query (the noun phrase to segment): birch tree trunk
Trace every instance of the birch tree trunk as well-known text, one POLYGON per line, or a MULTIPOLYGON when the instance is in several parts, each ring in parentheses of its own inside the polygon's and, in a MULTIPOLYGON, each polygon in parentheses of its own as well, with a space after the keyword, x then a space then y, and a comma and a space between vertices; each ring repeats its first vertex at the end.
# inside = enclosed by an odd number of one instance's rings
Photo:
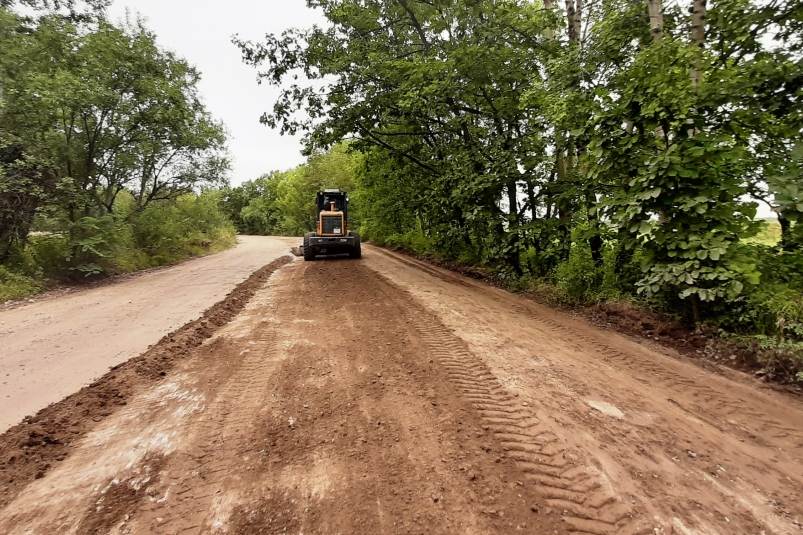
MULTIPOLYGON (((693 54, 692 64, 690 67, 690 77, 694 87, 698 87, 702 81, 702 59, 703 49, 705 45, 705 38, 707 7, 706 0, 692 0, 692 25, 690 33, 690 41, 692 46, 693 54)), ((691 125, 687 132, 690 138, 695 136, 697 132, 694 126, 694 121, 692 117, 688 117, 687 122, 691 125)), ((692 107, 692 114, 696 114, 696 109, 692 107)))
POLYGON ((579 23, 576 11, 574 0, 565 0, 565 3, 567 15, 567 23, 568 37, 570 42, 578 42, 579 38, 579 23))
MULTIPOLYGON (((546 38, 550 41, 553 41, 555 37, 554 31, 551 27, 546 29, 545 34, 546 38)), ((554 2, 551 0, 544 0, 544 8, 551 11, 554 7, 554 2)))
POLYGON ((691 80, 695 86, 699 86, 702 80, 702 54, 705 43, 705 36, 707 9, 706 0, 693 0, 692 11, 692 25, 690 35, 691 44, 695 52, 695 56, 690 71, 691 80))
MULTIPOLYGON (((657 43, 661 42, 663 38, 664 22, 662 0, 646 0, 648 8, 649 14, 650 31, 653 38, 653 43, 657 43)), ((663 130, 659 125, 654 132, 660 138, 666 137, 663 130)))
POLYGON ((646 0, 647 6, 648 6, 650 27, 651 34, 654 42, 658 42, 662 40, 664 27, 663 11, 662 0, 646 0))

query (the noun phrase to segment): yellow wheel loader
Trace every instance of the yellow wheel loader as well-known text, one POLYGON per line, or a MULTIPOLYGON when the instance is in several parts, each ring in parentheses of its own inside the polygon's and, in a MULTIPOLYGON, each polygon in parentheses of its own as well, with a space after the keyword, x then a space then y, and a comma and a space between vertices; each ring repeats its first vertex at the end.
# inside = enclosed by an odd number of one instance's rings
POLYGON ((303 240, 303 254, 305 261, 313 261, 317 255, 332 255, 348 253, 351 258, 361 258, 361 247, 359 235, 348 230, 348 207, 349 199, 347 193, 336 189, 326 189, 322 192, 318 192, 316 201, 317 209, 317 232, 305 233, 303 240))

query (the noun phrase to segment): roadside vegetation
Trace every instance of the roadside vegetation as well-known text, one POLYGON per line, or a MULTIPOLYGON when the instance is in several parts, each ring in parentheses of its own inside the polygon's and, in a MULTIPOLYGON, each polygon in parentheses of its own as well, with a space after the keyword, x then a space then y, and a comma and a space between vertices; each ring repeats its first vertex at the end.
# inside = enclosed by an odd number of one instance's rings
MULTIPOLYGON (((571 304, 625 299, 670 314, 702 331, 716 331, 760 346, 769 358, 780 359, 792 374, 801 370, 803 341, 803 149, 801 93, 803 89, 803 4, 794 0, 663 3, 659 0, 554 3, 550 0, 435 0, 334 0, 315 3, 329 21, 327 26, 290 30, 257 43, 236 40, 246 62, 259 70, 261 81, 282 87, 280 98, 262 117, 263 122, 286 133, 305 132, 309 154, 320 154, 345 140, 360 155, 354 178, 353 198, 364 238, 471 266, 483 266, 515 289, 548 285, 554 300, 571 304), (777 220, 771 224, 755 219, 758 202, 771 206, 777 220)), ((295 234, 302 227, 278 205, 274 229, 295 234)))
MULTIPOLYGON (((306 163, 288 171, 275 171, 235 187, 222 190, 223 208, 241 234, 297 236, 316 230, 316 193, 327 188, 336 188, 349 192, 353 191, 355 184, 355 175, 363 160, 359 153, 351 151, 346 143, 340 143, 328 151, 313 154, 306 163)), ((350 228, 359 229, 359 215, 350 213, 350 228)))
POLYGON ((24 10, 13 2, 0 2, 0 301, 28 296, 55 282, 81 281, 165 264, 234 245, 235 229, 221 209, 219 188, 227 184, 226 134, 222 125, 211 117, 198 96, 199 73, 183 59, 159 46, 154 35, 137 19, 116 25, 105 18, 102 2, 24 2, 24 10))

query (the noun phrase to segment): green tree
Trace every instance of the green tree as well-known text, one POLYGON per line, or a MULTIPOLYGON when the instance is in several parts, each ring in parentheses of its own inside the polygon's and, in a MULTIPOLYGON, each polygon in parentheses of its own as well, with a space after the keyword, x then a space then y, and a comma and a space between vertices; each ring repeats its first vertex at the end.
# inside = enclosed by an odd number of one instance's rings
POLYGON ((365 156, 355 182, 363 228, 378 239, 415 233, 444 257, 491 266, 505 276, 520 276, 527 268, 536 276, 584 281, 583 296, 593 284, 602 285, 607 251, 614 251, 614 274, 627 281, 629 292, 670 302, 683 298, 698 321, 712 302, 735 301, 760 280, 754 254, 742 241, 754 232, 755 202, 762 199, 774 207, 783 226, 785 248, 797 248, 800 166, 795 147, 801 142, 801 3, 794 0, 723 0, 712 5, 696 0, 681 5, 652 0, 644 3, 614 0, 591 4, 570 0, 564 6, 521 0, 317 0, 309 4, 322 10, 328 26, 289 31, 256 44, 237 40, 245 61, 259 69, 261 80, 282 87, 278 100, 261 120, 285 133, 305 132, 310 154, 346 139, 365 156), (580 278, 565 272, 586 265, 588 251, 594 268, 580 278), (771 30, 779 38, 771 44, 765 37, 771 30))
MULTIPOLYGON (((305 164, 284 172, 275 171, 235 188, 228 188, 224 193, 223 200, 225 208, 240 231, 248 234, 277 235, 293 235, 298 236, 316 229, 316 194, 324 189, 335 188, 348 192, 353 190, 355 182, 354 177, 361 160, 361 155, 350 151, 347 144, 338 144, 328 151, 313 154, 305 164)), ((351 228, 358 228, 359 222, 354 210, 349 215, 351 228)))

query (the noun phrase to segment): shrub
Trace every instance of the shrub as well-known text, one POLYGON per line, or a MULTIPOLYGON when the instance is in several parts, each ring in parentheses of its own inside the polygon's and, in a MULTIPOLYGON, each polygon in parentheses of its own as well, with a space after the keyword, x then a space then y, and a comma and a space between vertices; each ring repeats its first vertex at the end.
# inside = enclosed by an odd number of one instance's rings
POLYGON ((15 273, 0 264, 0 302, 8 300, 26 297, 34 294, 41 290, 41 286, 37 281, 30 277, 21 274, 15 273))
POLYGON ((554 272, 554 282, 558 290, 569 302, 578 303, 597 299, 597 293, 602 277, 601 271, 595 264, 587 240, 578 239, 582 229, 576 228, 572 233, 572 239, 568 259, 558 264, 554 272))
POLYGON ((396 234, 389 236, 384 240, 384 244, 393 247, 397 247, 416 252, 420 255, 425 256, 435 253, 436 249, 432 238, 424 235, 418 231, 411 231, 405 234, 396 234))
POLYGON ((61 230, 40 231, 31 236, 25 249, 15 250, 0 272, 0 299, 4 300, 27 296, 37 292, 49 280, 78 280, 124 273, 174 262, 230 247, 236 243, 236 230, 220 208, 219 195, 215 192, 206 192, 200 195, 189 194, 172 201, 151 204, 145 210, 137 211, 131 199, 123 198, 114 214, 100 217, 84 217, 72 223, 52 220, 47 221, 48 228, 56 228, 61 230))
POLYGON ((207 192, 199 196, 192 195, 181 196, 175 203, 165 203, 153 204, 133 219, 133 235, 134 245, 147 256, 149 265, 158 266, 232 246, 236 241, 236 230, 219 206, 219 197, 212 192, 207 192))

